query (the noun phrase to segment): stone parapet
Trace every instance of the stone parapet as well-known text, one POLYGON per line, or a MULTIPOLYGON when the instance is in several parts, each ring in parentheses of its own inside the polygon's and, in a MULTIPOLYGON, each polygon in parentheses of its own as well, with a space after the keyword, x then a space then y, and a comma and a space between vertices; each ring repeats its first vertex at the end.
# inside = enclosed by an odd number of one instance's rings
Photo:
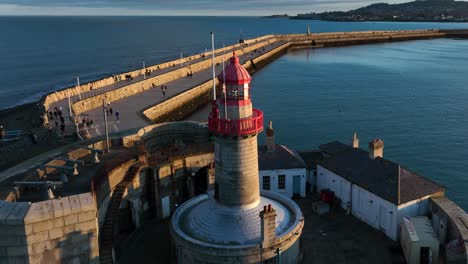
POLYGON ((438 198, 431 198, 431 209, 433 216, 433 223, 437 223, 434 229, 440 240, 445 238, 445 241, 440 241, 441 244, 445 246, 452 242, 452 246, 448 246, 453 250, 445 249, 447 263, 468 263, 468 214, 461 208, 452 201, 446 197, 440 197, 438 198))
MULTIPOLYGON (((152 77, 146 79, 142 81, 130 84, 121 88, 96 96, 85 99, 74 103, 72 107, 76 115, 89 110, 96 108, 102 105, 103 97, 108 103, 128 97, 152 88, 154 84, 157 88, 161 85, 178 79, 187 75, 187 69, 183 68, 177 68, 172 71, 152 77)), ((278 41, 273 38, 272 39, 264 40, 257 42, 246 47, 242 51, 238 51, 241 55, 245 52, 250 52, 266 45, 278 41)), ((195 73, 211 67, 212 63, 211 59, 207 59, 202 61, 194 63, 190 65, 190 70, 195 73)), ((218 55, 215 59, 215 63, 221 63, 223 59, 223 55, 218 55)))
MULTIPOLYGON (((212 81, 210 80, 189 90, 174 96, 163 102, 145 109, 141 111, 141 115, 151 121, 158 121, 162 119, 166 116, 170 115, 179 110, 182 111, 187 111, 187 104, 194 104, 192 108, 195 108, 205 103, 204 101, 199 99, 201 97, 205 95, 209 95, 212 90, 212 81)), ((253 59, 254 65, 260 66, 271 60, 286 50, 291 44, 288 42, 264 54, 253 59)), ((255 71, 251 61, 248 61, 242 65, 250 71, 255 71)), ((216 85, 220 84, 219 83, 218 79, 216 79, 216 85)))
POLYGON ((53 263, 74 262, 98 263, 99 252, 97 220, 96 215, 97 211, 91 192, 35 203, 13 203, 0 201, 0 245, 0 259, 8 261, 4 263, 53 263))
MULTIPOLYGON (((45 107, 43 108, 48 110, 50 105, 61 100, 68 98, 68 96, 76 96, 82 93, 87 92, 91 90, 96 90, 113 84, 117 81, 125 79, 125 76, 135 77, 143 74, 143 69, 139 69, 132 71, 123 73, 113 76, 83 84, 79 87, 75 86, 56 91, 43 97, 41 100, 41 104, 45 107)), ((193 60, 201 58, 208 58, 211 54, 211 50, 203 53, 190 56, 180 59, 173 60, 168 62, 164 62, 159 64, 146 67, 146 69, 153 72, 159 70, 176 66, 182 63, 189 63, 193 60)), ((245 40, 245 44, 246 43, 250 45, 255 43, 260 42, 273 37, 273 35, 266 35, 253 39, 245 40)), ((223 48, 217 49, 216 52, 230 51, 236 45, 232 45, 223 48)))
POLYGON ((281 195, 270 192, 262 192, 262 196, 278 201, 284 206, 296 214, 291 217, 289 228, 278 234, 275 243, 266 248, 262 247, 261 242, 245 244, 225 244, 211 243, 198 240, 187 234, 182 225, 183 220, 189 208, 193 208, 209 199, 212 193, 200 195, 186 202, 177 208, 171 219, 170 231, 178 249, 176 253, 179 259, 184 263, 198 263, 202 262, 219 263, 258 263, 281 255, 281 263, 299 263, 300 248, 299 239, 302 233, 304 222, 302 214, 298 206, 291 200, 281 195))

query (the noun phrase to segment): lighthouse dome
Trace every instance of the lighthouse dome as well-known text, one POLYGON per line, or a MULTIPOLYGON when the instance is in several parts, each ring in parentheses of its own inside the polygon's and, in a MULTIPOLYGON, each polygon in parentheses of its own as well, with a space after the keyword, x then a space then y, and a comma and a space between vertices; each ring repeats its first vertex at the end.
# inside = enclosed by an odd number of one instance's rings
POLYGON ((227 84, 241 84, 250 83, 251 79, 251 77, 247 70, 239 63, 239 57, 238 57, 234 54, 233 53, 233 57, 230 58, 230 62, 224 69, 224 75, 222 72, 218 77, 218 78, 220 82, 224 82, 227 84))

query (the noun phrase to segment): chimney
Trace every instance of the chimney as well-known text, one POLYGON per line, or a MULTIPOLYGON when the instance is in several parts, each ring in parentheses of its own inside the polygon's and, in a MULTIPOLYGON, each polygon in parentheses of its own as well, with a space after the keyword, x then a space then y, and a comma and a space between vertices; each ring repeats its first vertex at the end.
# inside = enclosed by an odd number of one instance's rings
POLYGON ((356 149, 359 148, 359 138, 358 140, 357 135, 358 134, 354 133, 352 141, 352 147, 356 149))
POLYGON ((369 143, 369 155, 370 159, 375 159, 378 157, 383 158, 383 155, 384 141, 378 138, 375 139, 374 139, 370 142, 369 143))
POLYGON ((272 127, 272 121, 269 121, 268 123, 268 127, 266 130, 266 144, 267 150, 268 152, 272 152, 276 149, 275 148, 274 131, 272 127))
POLYGON ((263 212, 262 210, 259 215, 261 219, 261 239, 262 247, 264 248, 269 247, 275 244, 276 240, 275 224, 276 216, 276 212, 271 206, 271 204, 267 205, 269 206, 264 206, 263 212))

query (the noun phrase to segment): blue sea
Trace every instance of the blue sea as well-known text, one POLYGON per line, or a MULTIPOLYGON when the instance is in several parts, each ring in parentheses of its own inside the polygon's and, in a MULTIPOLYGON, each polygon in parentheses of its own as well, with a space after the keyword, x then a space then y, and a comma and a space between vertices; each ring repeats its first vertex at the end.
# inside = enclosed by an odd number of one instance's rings
MULTIPOLYGON (((274 122, 278 142, 302 150, 316 148, 320 144, 337 139, 349 143, 353 132, 358 132, 363 148, 372 137, 381 137, 385 142, 384 157, 397 161, 411 170, 428 177, 446 186, 450 197, 468 211, 468 163, 465 159, 468 155, 468 40, 437 39, 430 40, 311 50, 292 51, 256 73, 252 84, 254 104, 265 112, 265 118, 274 122)), ((240 17, 0 17, 0 109, 36 100, 48 92, 72 85, 77 75, 84 82, 139 68, 144 62, 149 65, 200 52, 210 48, 210 31, 215 32, 217 47, 234 43, 241 38, 251 38, 267 34, 304 33, 309 25, 312 32, 454 28, 468 28, 466 23, 394 23, 388 22, 350 23, 240 17)))

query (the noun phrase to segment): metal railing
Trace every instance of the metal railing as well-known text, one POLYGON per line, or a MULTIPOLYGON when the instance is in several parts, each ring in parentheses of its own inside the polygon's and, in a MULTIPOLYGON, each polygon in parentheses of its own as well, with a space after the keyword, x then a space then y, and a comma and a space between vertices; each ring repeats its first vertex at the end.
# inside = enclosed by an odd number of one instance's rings
POLYGON ((214 116, 210 116, 208 122, 208 126, 210 131, 217 134, 232 135, 246 135, 260 133, 263 129, 263 112, 257 109, 253 109, 253 113, 251 117, 238 120, 224 119, 219 118, 214 116))

